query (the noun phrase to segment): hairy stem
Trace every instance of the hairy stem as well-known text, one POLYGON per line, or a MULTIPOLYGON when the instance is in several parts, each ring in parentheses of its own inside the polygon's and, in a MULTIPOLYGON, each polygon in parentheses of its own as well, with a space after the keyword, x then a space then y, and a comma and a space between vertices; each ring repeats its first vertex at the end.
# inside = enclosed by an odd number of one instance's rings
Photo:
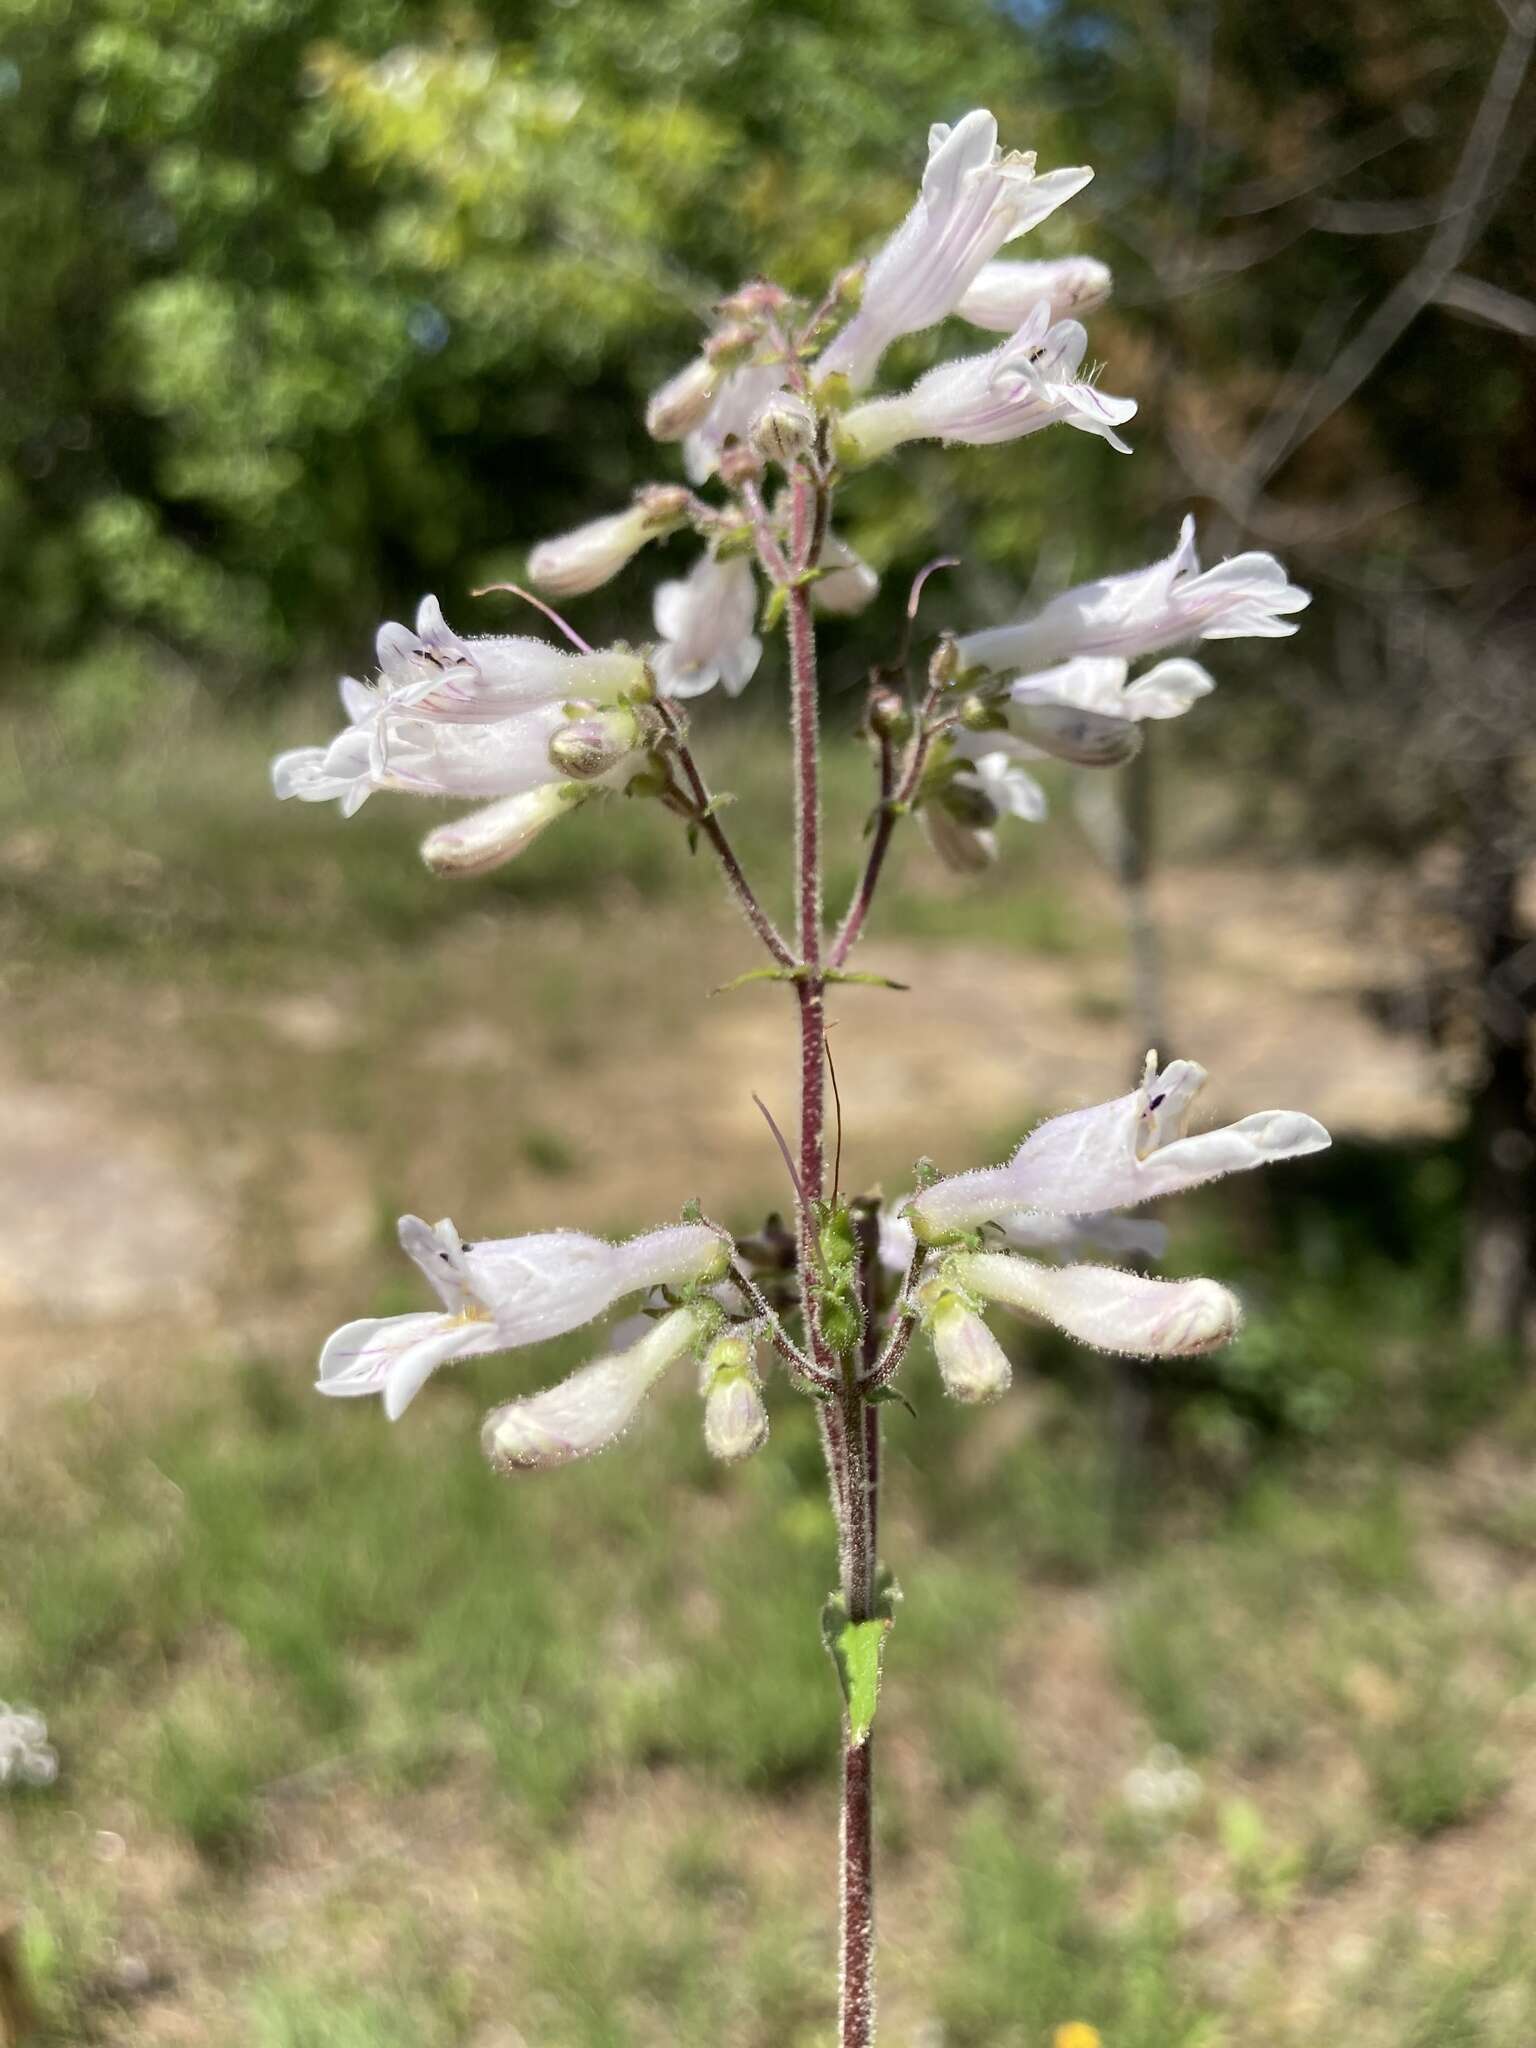
POLYGON ((672 706, 659 699, 657 707, 667 728, 672 749, 685 780, 691 804, 689 821, 703 834, 718 857, 725 879, 750 926, 777 964, 787 968, 795 966, 795 957, 751 887, 728 835, 715 812, 713 799, 687 743, 682 721, 672 706))
MULTIPOLYGON (((818 480, 802 467, 792 484, 786 605, 790 674, 792 751, 794 756, 797 939, 803 972, 796 984, 801 1033, 800 1252, 801 1291, 810 1350, 821 1368, 841 1367, 838 1393, 823 1404, 823 1438, 838 1524, 841 1589, 850 1621, 868 1620, 874 1605, 873 1498, 867 1411, 856 1357, 835 1358, 823 1334, 816 1297, 820 1261, 815 1208, 824 1190, 825 1054, 817 668, 810 585, 798 580, 815 565, 826 529, 826 493, 818 480)), ((840 2048, 870 2048, 874 2038, 873 1755, 869 1735, 857 1746, 844 1714, 840 1846, 840 2048)))

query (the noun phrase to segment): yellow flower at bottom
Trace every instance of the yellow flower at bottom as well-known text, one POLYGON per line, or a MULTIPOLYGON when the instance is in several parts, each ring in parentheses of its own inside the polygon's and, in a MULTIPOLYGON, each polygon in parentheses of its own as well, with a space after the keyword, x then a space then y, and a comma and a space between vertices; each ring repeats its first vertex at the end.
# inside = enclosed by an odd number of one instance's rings
POLYGON ((1052 2048, 1103 2048, 1102 2037, 1095 2027, 1085 2022, 1075 2021, 1058 2027, 1054 2032, 1052 2048))

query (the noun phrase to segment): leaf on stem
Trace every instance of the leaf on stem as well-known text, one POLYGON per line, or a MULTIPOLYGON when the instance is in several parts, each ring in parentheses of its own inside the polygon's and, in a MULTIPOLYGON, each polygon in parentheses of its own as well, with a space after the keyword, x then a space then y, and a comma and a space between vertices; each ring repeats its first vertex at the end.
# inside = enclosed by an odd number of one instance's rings
POLYGON ((876 1600, 876 1616, 863 1622, 850 1622, 841 1594, 830 1595, 822 1611, 822 1636, 836 1669, 848 1713, 851 1746, 861 1747, 869 1735, 877 1708, 886 1637, 892 1625, 899 1591, 887 1573, 883 1574, 876 1600))

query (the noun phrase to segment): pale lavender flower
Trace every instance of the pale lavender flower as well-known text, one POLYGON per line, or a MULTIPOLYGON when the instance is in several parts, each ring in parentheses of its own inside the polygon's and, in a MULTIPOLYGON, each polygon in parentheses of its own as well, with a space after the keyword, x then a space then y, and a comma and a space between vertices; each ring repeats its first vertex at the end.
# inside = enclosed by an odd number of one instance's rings
POLYGON ((851 616, 863 611, 878 593, 880 582, 879 574, 834 532, 828 532, 823 543, 819 566, 824 572, 812 586, 812 603, 818 611, 834 616, 851 616))
POLYGON ((460 636, 447 626, 435 596, 422 599, 414 629, 393 621, 380 628, 375 642, 380 675, 373 688, 344 679, 343 697, 353 723, 362 723, 369 712, 411 713, 436 720, 474 722, 509 716, 537 706, 574 699, 610 702, 638 688, 644 676, 638 658, 620 649, 572 652, 531 636, 460 636))
POLYGON ((700 557, 686 578, 661 584, 654 594, 654 620, 662 642, 652 665, 658 688, 663 695, 680 699, 702 695, 719 683, 731 697, 739 694, 750 680, 761 658, 762 643, 753 630, 757 605, 756 583, 750 564, 743 556, 720 561, 707 554, 700 557))
POLYGON ((1154 1054, 1149 1054, 1144 1079, 1137 1090, 1107 1103, 1050 1119, 1028 1136, 1005 1166, 964 1173, 937 1182, 909 1202, 906 1213, 923 1240, 937 1243, 991 1221, 1003 1222, 1035 1212, 1066 1217, 1126 1209, 1222 1176, 1324 1149, 1331 1141, 1324 1127, 1304 1112, 1267 1110, 1193 1138, 1186 1134, 1192 1104, 1207 1078, 1203 1067, 1180 1059, 1159 1072, 1154 1054))
POLYGON ((1009 442, 1059 423, 1099 436, 1123 454, 1130 451, 1114 430, 1135 415, 1136 401, 1107 395, 1078 373, 1087 347, 1086 331, 1071 319, 1051 324, 1049 307, 1041 302, 1015 334, 990 353, 947 362, 926 373, 906 394, 874 400, 847 411, 837 425, 837 445, 842 458, 851 465, 869 462, 910 441, 935 438, 947 444, 988 445, 1009 442))
POLYGON ((950 736, 954 754, 969 764, 956 779, 961 786, 978 792, 992 807, 998 817, 1011 817, 1033 823, 1042 822, 1048 814, 1047 797, 1037 781, 1021 764, 1025 759, 1038 758, 1039 751, 1009 733, 968 731, 962 728, 950 736))
POLYGON ((388 1417, 397 1420, 436 1368, 452 1360, 510 1349, 559 1336, 601 1315, 622 1297, 658 1286, 681 1287, 716 1281, 723 1275, 728 1257, 717 1234, 701 1225, 679 1223, 618 1244, 568 1230, 464 1244, 450 1220, 431 1226, 412 1215, 399 1220, 400 1242, 443 1301, 442 1311, 360 1319, 341 1326, 327 1341, 320 1356, 318 1391, 335 1396, 382 1395, 388 1417))
POLYGON ((1310 604, 1310 593, 1292 584, 1274 555, 1254 551, 1235 556, 1202 573, 1196 555, 1194 519, 1186 516, 1173 554, 1145 568, 1089 582, 1057 595, 1033 618, 967 635, 957 643, 962 666, 994 671, 1033 670, 1075 655, 1119 656, 1127 660, 1199 639, 1288 636, 1298 630, 1287 618, 1310 604))
POLYGON ((648 1393, 665 1371, 695 1345, 708 1328, 711 1311, 683 1305, 662 1318, 635 1345, 584 1366, 554 1386, 491 1410, 482 1428, 482 1447, 491 1465, 500 1472, 553 1469, 591 1455, 611 1445, 626 1431, 648 1393))
POLYGON ((1112 276, 1108 266, 1093 258, 1080 255, 1051 260, 990 262, 980 271, 955 309, 959 317, 984 330, 1007 334, 1014 333, 1040 301, 1048 303, 1052 321, 1084 315, 1105 303, 1111 294, 1112 276))
POLYGON ((1018 678, 1011 684, 1002 707, 1012 733, 1047 754, 1084 766, 1111 766, 1128 759, 1139 747, 1141 721, 1177 718, 1215 687, 1205 669, 1185 657, 1167 658, 1128 683, 1128 663, 1120 657, 1081 655, 1057 667, 1018 678))
POLYGON ((953 313, 981 270, 1003 246, 1040 222, 1090 181, 1093 172, 1084 166, 1036 176, 1034 152, 1006 153, 999 149, 995 118, 979 108, 952 127, 935 123, 929 135, 929 157, 919 197, 907 216, 871 262, 865 278, 859 310, 824 351, 817 366, 817 376, 842 375, 856 391, 868 385, 887 346, 898 337, 926 329, 953 313))

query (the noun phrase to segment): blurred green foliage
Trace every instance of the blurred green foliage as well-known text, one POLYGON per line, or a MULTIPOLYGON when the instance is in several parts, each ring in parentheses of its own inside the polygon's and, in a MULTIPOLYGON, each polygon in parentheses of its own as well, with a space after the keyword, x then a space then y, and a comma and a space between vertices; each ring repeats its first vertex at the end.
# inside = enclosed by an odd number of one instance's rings
POLYGON ((249 0, 197 9, 159 0, 3 0, 0 222, 9 257, 0 297, 0 571, 16 622, 12 659, 75 653, 106 628, 138 630, 220 669, 285 667, 316 646, 342 645, 427 583, 458 590, 550 526, 630 489, 656 459, 637 423, 638 400, 695 345, 709 301, 758 266, 813 288, 897 217, 908 201, 927 123, 988 93, 1010 135, 1038 135, 1036 47, 1006 17, 970 0, 866 0, 855 6, 716 0, 441 9, 384 0, 249 0))

